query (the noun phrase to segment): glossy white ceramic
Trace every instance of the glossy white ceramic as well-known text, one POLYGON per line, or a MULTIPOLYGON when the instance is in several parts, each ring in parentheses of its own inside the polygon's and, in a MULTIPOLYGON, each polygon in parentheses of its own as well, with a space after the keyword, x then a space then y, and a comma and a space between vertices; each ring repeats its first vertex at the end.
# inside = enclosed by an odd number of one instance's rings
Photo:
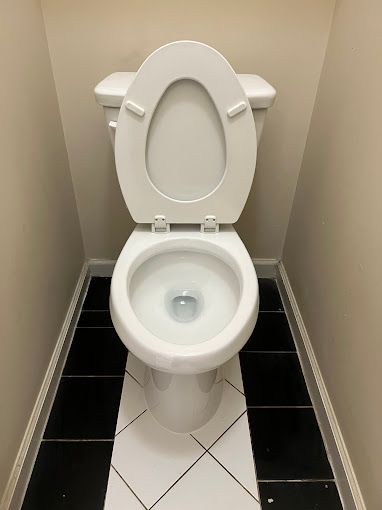
MULTIPOLYGON (((115 73, 99 84, 95 91, 98 102, 103 105, 113 145, 115 140, 116 168, 122 192, 133 218, 140 223, 128 239, 116 263, 111 284, 110 309, 116 331, 129 350, 146 368, 137 369, 148 407, 161 425, 174 432, 190 432, 198 429, 219 413, 222 390, 221 366, 233 358, 249 338, 257 320, 259 301, 257 276, 248 252, 231 224, 240 216, 250 189, 256 165, 257 143, 260 139, 266 111, 273 103, 276 91, 259 76, 243 75, 237 76, 225 58, 207 45, 192 41, 177 41, 160 48, 147 58, 137 73, 115 73)), ((129 407, 123 420, 130 420, 129 407)))
POLYGON ((153 223, 156 215, 163 215, 169 224, 201 224, 207 215, 214 215, 219 223, 233 224, 239 217, 247 199, 255 172, 257 149, 255 124, 249 102, 231 66, 221 54, 207 45, 193 41, 179 41, 163 46, 150 55, 141 66, 127 92, 118 117, 115 139, 115 156, 118 179, 125 201, 134 220, 138 223, 153 223))
MULTIPOLYGON (((188 374, 197 374, 217 368, 233 357, 241 348, 249 337, 256 323, 259 303, 258 284, 254 266, 244 245, 232 226, 223 226, 218 234, 201 233, 197 227, 174 227, 170 233, 164 234, 151 233, 149 226, 138 225, 127 241, 116 263, 111 284, 110 305, 111 316, 118 335, 132 353, 149 366, 157 370, 181 375, 188 374), (178 253, 202 253, 216 259, 216 267, 223 263, 234 276, 238 293, 236 305, 228 323, 224 315, 220 316, 221 326, 203 338, 199 328, 200 320, 184 323, 180 323, 173 319, 165 308, 166 295, 173 282, 168 280, 167 272, 163 271, 163 280, 160 279, 160 268, 157 273, 155 295, 156 303, 150 303, 152 316, 162 313, 166 315, 166 326, 170 331, 172 321, 173 330, 167 335, 158 331, 152 332, 152 320, 148 312, 146 321, 136 311, 132 297, 136 289, 131 287, 135 274, 145 262, 159 255, 178 253), (174 342, 173 331, 181 335, 183 326, 188 329, 186 342, 174 342)), ((174 266, 172 277, 176 283, 176 287, 190 287, 190 274, 184 270, 184 265, 174 266)), ((208 307, 218 309, 228 298, 222 293, 217 293, 207 301, 208 307)), ((204 283, 208 285, 208 278, 215 278, 213 263, 210 268, 210 275, 204 273, 204 283)), ((213 312, 212 316, 219 327, 219 318, 213 312)), ((197 265, 193 270, 198 273, 197 265)))

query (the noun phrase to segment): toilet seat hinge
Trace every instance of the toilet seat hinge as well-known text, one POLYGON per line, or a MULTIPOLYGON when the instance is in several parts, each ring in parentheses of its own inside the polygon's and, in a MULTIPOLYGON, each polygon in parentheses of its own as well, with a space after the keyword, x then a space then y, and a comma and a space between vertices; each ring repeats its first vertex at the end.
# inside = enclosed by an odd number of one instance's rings
POLYGON ((218 233, 219 231, 219 225, 216 220, 216 216, 212 215, 206 215, 204 221, 201 225, 201 232, 210 233, 218 233))
POLYGON ((166 222, 166 217, 163 215, 157 215, 154 217, 154 221, 152 225, 152 232, 159 233, 166 233, 170 232, 170 224, 166 222))

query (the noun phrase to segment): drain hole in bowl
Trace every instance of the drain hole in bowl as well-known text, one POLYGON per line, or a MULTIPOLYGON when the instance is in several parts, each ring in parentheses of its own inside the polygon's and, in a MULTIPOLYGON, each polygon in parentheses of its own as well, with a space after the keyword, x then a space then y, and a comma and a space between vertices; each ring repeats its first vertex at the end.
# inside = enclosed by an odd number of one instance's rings
POLYGON ((188 290, 172 290, 166 294, 165 300, 166 304, 166 309, 173 319, 179 322, 189 322, 195 320, 200 314, 202 307, 202 296, 198 291, 186 289, 188 290))

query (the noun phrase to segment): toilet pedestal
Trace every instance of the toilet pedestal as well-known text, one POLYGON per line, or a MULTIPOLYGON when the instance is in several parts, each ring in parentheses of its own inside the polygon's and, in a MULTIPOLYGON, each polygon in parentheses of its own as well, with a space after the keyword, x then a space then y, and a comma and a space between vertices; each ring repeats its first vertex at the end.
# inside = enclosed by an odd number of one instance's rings
POLYGON ((204 373, 192 375, 182 375, 172 374, 154 369, 146 366, 144 390, 147 405, 153 416, 163 427, 177 433, 190 433, 200 428, 210 420, 218 408, 222 397, 223 383, 222 370, 218 368, 204 373))

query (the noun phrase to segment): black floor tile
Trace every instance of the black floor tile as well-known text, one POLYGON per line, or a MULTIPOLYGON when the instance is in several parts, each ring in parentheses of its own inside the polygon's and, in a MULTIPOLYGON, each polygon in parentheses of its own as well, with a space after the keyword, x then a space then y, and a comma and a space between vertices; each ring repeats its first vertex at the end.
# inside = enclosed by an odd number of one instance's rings
POLYGON ((76 330, 75 334, 64 370, 64 375, 124 375, 127 358, 127 350, 113 328, 81 328, 76 330))
POLYGON ((89 286, 87 294, 82 308, 84 310, 109 310, 109 299, 111 278, 105 277, 92 277, 89 286))
POLYGON ((259 278, 258 282, 259 282, 260 311, 276 311, 283 310, 283 306, 277 286, 276 281, 272 279, 264 278, 259 278))
POLYGON ((102 510, 105 496, 113 444, 112 442, 42 442, 22 508, 22 510, 102 510))
POLYGON ((115 430, 120 399, 123 381, 123 377, 100 378, 96 377, 65 377, 61 380, 55 400, 44 435, 48 439, 113 439, 115 430))
POLYGON ((258 476, 258 480, 293 480, 316 479, 332 479, 333 475, 327 457, 325 449, 313 409, 309 408, 299 409, 267 409, 249 408, 248 415, 250 424, 252 443, 258 476))
POLYGON ((263 510, 267 509, 274 510, 342 510, 342 505, 334 482, 271 482, 273 483, 259 482, 260 496, 263 510))
POLYGON ((113 327, 113 325, 109 311, 83 311, 80 315, 77 327, 113 327))
POLYGON ((296 406, 311 405, 310 399, 303 376, 298 357, 296 353, 266 353, 240 352, 240 359, 247 406, 296 406))
POLYGON ((283 313, 272 313, 260 312, 257 321, 256 326, 250 338, 241 351, 296 351, 295 346, 286 315, 283 313))

